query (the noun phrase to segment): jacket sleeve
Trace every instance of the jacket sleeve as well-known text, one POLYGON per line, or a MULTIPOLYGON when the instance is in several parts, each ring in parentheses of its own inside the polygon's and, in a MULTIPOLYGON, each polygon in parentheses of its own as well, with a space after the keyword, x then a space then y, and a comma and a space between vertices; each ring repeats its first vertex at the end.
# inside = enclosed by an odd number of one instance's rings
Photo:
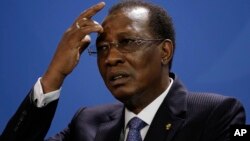
POLYGON ((9 121, 0 138, 1 141, 43 141, 45 136, 47 133, 50 126, 55 113, 58 101, 58 100, 54 101, 50 103, 46 106, 41 108, 37 108, 31 99, 32 93, 33 93, 33 89, 32 89, 21 104, 17 111, 9 121))

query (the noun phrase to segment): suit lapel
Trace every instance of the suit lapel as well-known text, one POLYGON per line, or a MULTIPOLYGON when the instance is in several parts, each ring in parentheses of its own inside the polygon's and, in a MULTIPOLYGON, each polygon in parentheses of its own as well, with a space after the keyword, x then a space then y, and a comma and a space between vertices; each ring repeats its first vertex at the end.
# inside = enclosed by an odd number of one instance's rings
POLYGON ((186 112, 186 90, 183 86, 179 81, 175 79, 173 84, 168 94, 161 105, 156 114, 153 120, 145 138, 144 141, 150 141, 154 140, 161 141, 171 141, 178 130, 183 124, 185 120, 186 112))
POLYGON ((125 108, 121 108, 117 110, 116 111, 109 115, 107 115, 107 121, 101 124, 98 129, 96 136, 95 141, 118 141, 121 137, 122 130, 124 126, 124 114, 123 109, 125 108))
MULTIPOLYGON (((174 78, 176 76, 171 76, 174 80, 174 82, 168 94, 161 105, 156 114, 153 120, 145 138, 144 141, 151 141, 155 140, 160 141, 171 141, 177 132, 182 126, 185 120, 186 114, 186 96, 187 92, 186 90, 179 80, 174 78)), ((99 126, 98 131, 96 135, 95 141, 123 141, 124 136, 121 134, 124 127, 124 106, 123 108, 119 108, 119 109, 110 114, 107 114, 107 120, 99 126)))
POLYGON ((182 124, 184 120, 169 116, 163 116, 161 117, 156 117, 152 123, 149 129, 144 141, 151 141, 157 139, 157 141, 172 141, 170 140, 174 137, 173 136, 182 124))

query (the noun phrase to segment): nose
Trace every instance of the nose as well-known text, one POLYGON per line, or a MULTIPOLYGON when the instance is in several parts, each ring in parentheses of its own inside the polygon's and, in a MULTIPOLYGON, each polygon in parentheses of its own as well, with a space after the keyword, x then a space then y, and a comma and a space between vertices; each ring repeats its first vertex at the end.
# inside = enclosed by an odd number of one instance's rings
POLYGON ((105 60, 105 64, 108 66, 115 66, 121 63, 124 63, 125 59, 124 61, 124 55, 115 47, 110 47, 107 55, 105 60))

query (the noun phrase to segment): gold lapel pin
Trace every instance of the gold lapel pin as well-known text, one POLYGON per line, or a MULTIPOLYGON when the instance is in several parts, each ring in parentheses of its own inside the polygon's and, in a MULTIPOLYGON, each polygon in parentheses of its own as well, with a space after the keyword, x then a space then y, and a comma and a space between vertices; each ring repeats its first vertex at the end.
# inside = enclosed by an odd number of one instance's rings
POLYGON ((170 129, 172 125, 173 124, 169 123, 167 124, 166 125, 166 130, 170 130, 170 129))

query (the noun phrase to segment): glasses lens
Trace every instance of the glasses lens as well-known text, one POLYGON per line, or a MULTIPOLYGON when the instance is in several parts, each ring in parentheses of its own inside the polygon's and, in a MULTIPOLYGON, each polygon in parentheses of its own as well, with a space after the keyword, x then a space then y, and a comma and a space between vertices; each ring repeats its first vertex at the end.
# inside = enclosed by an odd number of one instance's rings
POLYGON ((107 55, 111 46, 115 47, 116 49, 117 50, 122 53, 129 53, 134 52, 138 50, 143 47, 146 47, 155 42, 159 42, 159 43, 163 41, 163 39, 124 39, 116 43, 112 42, 106 43, 99 43, 98 46, 94 45, 90 45, 88 49, 88 51, 89 55, 93 56, 97 56, 98 55, 99 57, 107 55))

